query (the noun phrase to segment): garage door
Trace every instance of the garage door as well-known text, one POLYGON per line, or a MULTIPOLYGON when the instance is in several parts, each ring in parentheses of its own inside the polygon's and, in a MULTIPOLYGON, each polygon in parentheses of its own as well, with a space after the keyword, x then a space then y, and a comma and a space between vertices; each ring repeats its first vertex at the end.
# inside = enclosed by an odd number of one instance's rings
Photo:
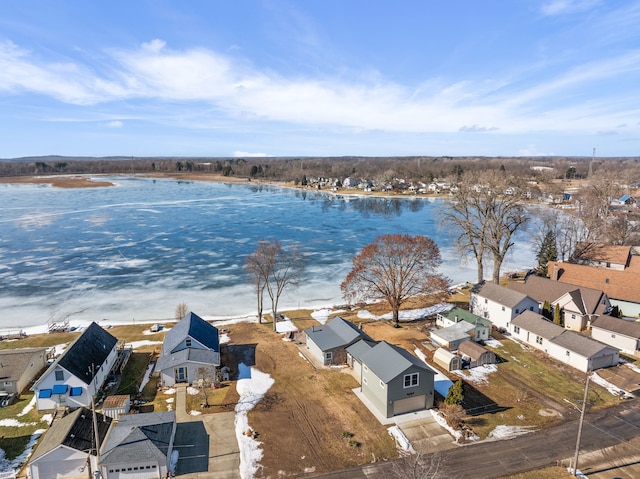
POLYGON ((615 365, 616 364, 615 360, 614 355, 607 355, 599 357, 592 359, 591 368, 594 370, 615 365))
POLYGON ((409 412, 420 410, 425 408, 426 404, 426 395, 421 395, 400 400, 394 401, 393 406, 393 416, 409 412))

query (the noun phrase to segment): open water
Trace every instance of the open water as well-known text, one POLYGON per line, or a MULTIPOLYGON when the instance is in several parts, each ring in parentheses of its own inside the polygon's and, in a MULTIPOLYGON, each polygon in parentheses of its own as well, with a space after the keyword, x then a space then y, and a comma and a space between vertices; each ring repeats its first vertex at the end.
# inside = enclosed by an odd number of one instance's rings
MULTIPOLYGON (((39 185, 0 185, 0 330, 11 330, 46 324, 48 320, 90 321, 129 322, 173 319, 176 306, 184 301, 193 312, 209 318, 255 314, 255 295, 250 279, 243 270, 246 256, 254 251, 260 238, 299 243, 303 251, 306 267, 303 283, 298 289, 287 291, 281 300, 280 309, 326 307, 343 303, 339 286, 350 269, 352 257, 378 235, 388 233, 422 234, 431 237, 439 245, 443 259, 442 271, 455 283, 476 280, 475 260, 465 262, 455 249, 452 235, 438 226, 443 200, 422 198, 382 198, 342 196, 255 184, 231 184, 124 177, 112 177, 115 187, 81 189, 62 189, 39 185)), ((502 271, 531 267, 535 254, 525 231, 516 237, 516 244, 502 271)))

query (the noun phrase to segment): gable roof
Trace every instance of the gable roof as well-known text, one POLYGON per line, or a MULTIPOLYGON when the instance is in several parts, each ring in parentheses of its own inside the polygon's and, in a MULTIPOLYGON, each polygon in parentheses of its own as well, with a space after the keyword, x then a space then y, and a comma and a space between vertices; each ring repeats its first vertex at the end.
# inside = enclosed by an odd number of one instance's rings
POLYGON ((56 359, 42 376, 34 383, 34 388, 52 371, 59 365, 89 386, 99 370, 99 366, 103 364, 116 345, 118 340, 96 323, 92 322, 82 333, 63 353, 60 357, 56 359))
POLYGON ((565 330, 563 333, 553 339, 554 344, 564 347, 568 350, 584 357, 589 358, 598 354, 605 350, 615 351, 619 351, 618 349, 605 344, 601 342, 585 336, 573 331, 565 330))
MULTIPOLYGON (((21 349, 7 350, 0 350, 0 380, 5 381, 18 381, 29 365, 33 356, 38 353, 45 355, 46 348, 19 348, 21 349)), ((44 364, 44 357, 42 363, 42 367, 44 364)))
POLYGON ((467 339, 471 336, 467 333, 475 328, 474 325, 465 321, 461 321, 459 322, 447 327, 433 331, 432 330, 430 334, 437 337, 442 339, 448 342, 453 342, 457 341, 461 339, 467 339))
POLYGON ((113 428, 102 448, 101 465, 123 463, 154 459, 161 461, 166 461, 176 422, 175 411, 168 412, 132 414, 120 416, 120 420, 113 428))
POLYGON ((576 248, 576 250, 573 255, 572 261, 579 262, 588 261, 592 261, 604 263, 608 262, 618 264, 626 265, 629 259, 632 246, 609 245, 598 243, 580 243, 576 248))
POLYGON ((512 325, 520 327, 543 338, 550 340, 563 333, 565 329, 548 320, 541 315, 528 310, 527 310, 514 318, 511 322, 512 325))
POLYGON ((509 288, 513 289, 529 296, 540 303, 547 301, 554 305, 564 294, 569 294, 573 301, 580 310, 581 314, 603 314, 607 307, 602 303, 605 298, 605 294, 602 290, 585 287, 574 284, 564 283, 534 275, 528 275, 524 282, 513 281, 509 283, 509 288))
POLYGON ((203 319, 193 312, 188 312, 182 319, 166 332, 164 342, 163 340, 162 354, 173 351, 185 338, 190 337, 197 341, 209 349, 219 352, 219 338, 218 329, 203 319))
POLYGON ((467 356, 474 360, 480 359, 479 358, 486 353, 490 351, 478 343, 468 340, 461 343, 458 348, 458 352, 467 356))
MULTIPOLYGON (((31 461, 36 459, 51 451, 61 445, 80 451, 86 451, 93 450, 92 454, 95 454, 95 437, 93 429, 93 423, 92 412, 88 409, 83 407, 77 409, 66 416, 54 422, 50 428, 45 434, 32 456, 31 461)), ((113 419, 96 412, 96 420, 100 443, 104 440, 113 419)))
POLYGON ((365 339, 361 339, 356 342, 350 346, 346 348, 346 351, 354 358, 360 362, 362 355, 374 346, 377 342, 370 341, 365 339))
POLYGON ((488 320, 461 308, 456 307, 451 310, 446 312, 437 313, 441 316, 451 321, 456 321, 456 317, 458 321, 463 321, 473 325, 481 325, 486 327, 490 327, 492 323, 488 320))
POLYGON ((598 328, 633 338, 640 338, 640 322, 626 320, 606 315, 604 315, 596 319, 592 324, 592 328, 598 328))
POLYGON ((366 365, 374 374, 384 382, 387 383, 413 366, 435 374, 425 363, 404 349, 394 345, 390 344, 385 341, 381 341, 361 356, 362 363, 366 365))
POLYGON ((519 304, 529 296, 521 292, 492 283, 494 282, 483 281, 472 288, 472 293, 510 308, 513 308, 519 304))
POLYGON ((359 339, 365 338, 368 339, 368 337, 363 331, 359 329, 352 323, 337 316, 320 326, 315 326, 305 329, 306 335, 323 351, 350 345, 359 339))

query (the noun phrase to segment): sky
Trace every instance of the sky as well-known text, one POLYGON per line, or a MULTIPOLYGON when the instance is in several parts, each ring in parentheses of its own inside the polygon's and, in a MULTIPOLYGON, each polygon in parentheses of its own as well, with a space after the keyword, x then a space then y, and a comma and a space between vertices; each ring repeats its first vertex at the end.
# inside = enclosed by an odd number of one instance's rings
POLYGON ((105 2, 26 0, 0 2, 0 159, 35 155, 243 157, 278 156, 470 156, 590 156, 594 153, 599 157, 640 156, 640 1, 610 0, 463 0, 444 2, 417 0, 189 0, 110 0, 105 2))

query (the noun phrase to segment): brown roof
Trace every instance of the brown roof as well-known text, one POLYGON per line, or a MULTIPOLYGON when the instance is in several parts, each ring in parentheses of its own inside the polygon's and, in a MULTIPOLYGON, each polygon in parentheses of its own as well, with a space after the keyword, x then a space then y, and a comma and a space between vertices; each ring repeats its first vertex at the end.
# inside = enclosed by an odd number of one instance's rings
POLYGON ((549 271, 553 271, 553 267, 557 265, 558 277, 558 282, 571 284, 594 289, 599 289, 605 292, 610 298, 640 303, 640 271, 622 270, 616 270, 562 262, 549 262, 549 271))
POLYGON ((592 323, 592 327, 598 328, 633 338, 640 338, 640 322, 624 320, 622 319, 610 316, 601 316, 592 323))
POLYGON ((547 301, 552 304, 565 294, 570 293, 573 300, 582 310, 581 314, 603 314, 605 309, 602 303, 603 297, 603 290, 587 287, 576 283, 568 284, 571 282, 565 281, 560 282, 534 275, 529 275, 524 282, 512 281, 508 284, 510 288, 530 296, 540 303, 547 301))
POLYGON ((470 340, 468 340, 461 343, 458 348, 458 352, 467 356, 474 360, 478 359, 485 353, 489 351, 486 348, 479 344, 470 340))
POLYGON ((592 261, 607 262, 626 265, 629 259, 631 248, 630 246, 619 246, 607 245, 596 243, 581 243, 576 249, 574 256, 574 261, 592 261))
POLYGON ((104 401, 102 406, 103 410, 108 409, 125 407, 129 399, 129 395, 113 395, 107 397, 104 401))

